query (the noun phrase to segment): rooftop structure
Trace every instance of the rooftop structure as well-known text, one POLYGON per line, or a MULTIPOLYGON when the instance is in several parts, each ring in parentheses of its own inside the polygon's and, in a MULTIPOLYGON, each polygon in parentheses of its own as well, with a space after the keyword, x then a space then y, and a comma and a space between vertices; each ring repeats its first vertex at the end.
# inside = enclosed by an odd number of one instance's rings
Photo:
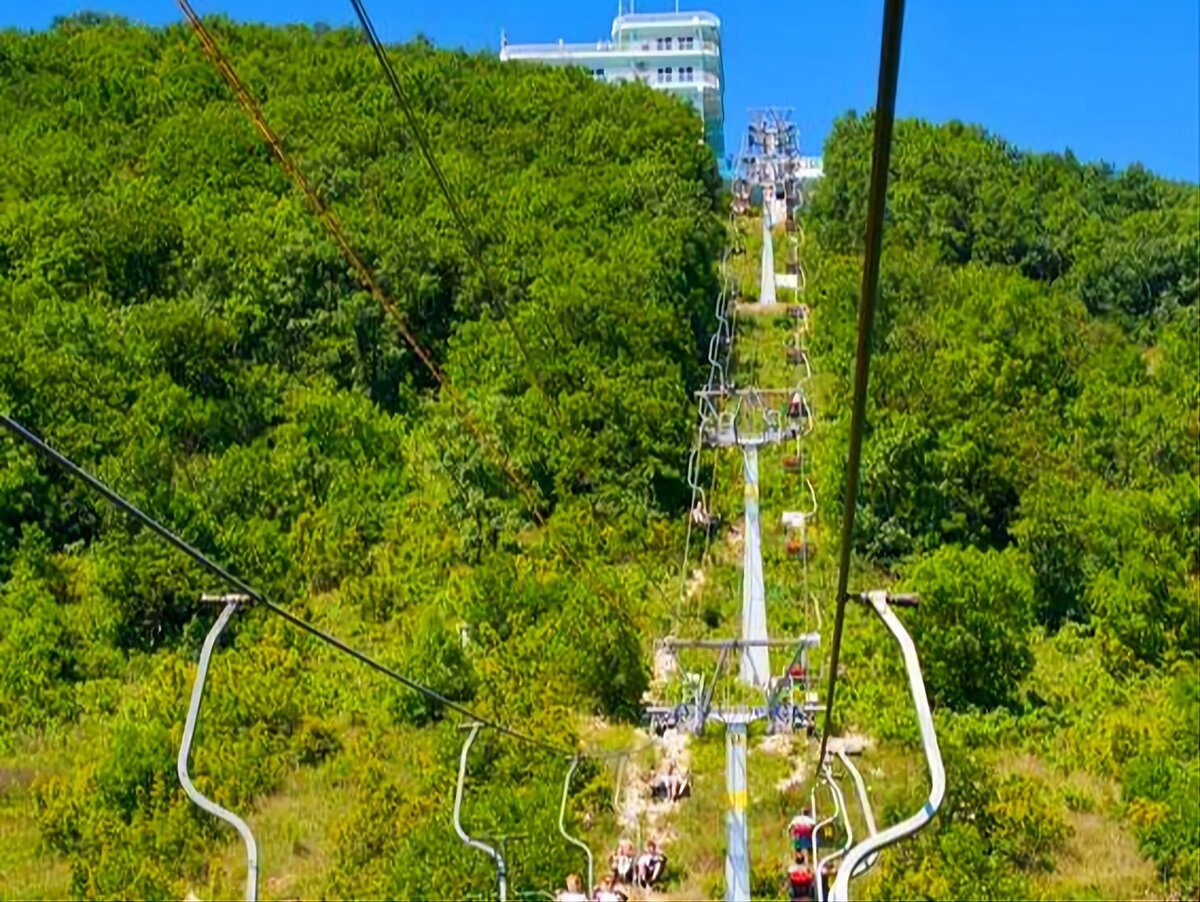
POLYGON ((611 83, 640 81, 656 89, 670 92, 689 101, 701 116, 705 139, 719 160, 724 154, 723 64, 721 55, 720 20, 710 12, 687 11, 660 13, 621 13, 613 20, 610 39, 587 43, 511 44, 502 35, 500 60, 522 60, 554 65, 584 67, 596 80, 611 83))

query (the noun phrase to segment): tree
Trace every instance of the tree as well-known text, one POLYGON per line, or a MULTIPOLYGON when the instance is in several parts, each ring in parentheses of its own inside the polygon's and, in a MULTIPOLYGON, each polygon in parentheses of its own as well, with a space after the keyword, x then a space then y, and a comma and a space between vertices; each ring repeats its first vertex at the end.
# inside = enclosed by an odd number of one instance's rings
POLYGON ((973 707, 987 709, 1016 701, 1021 681, 1031 668, 1030 633, 1033 622, 1033 578, 1026 560, 1010 549, 1002 552, 947 546, 916 559, 905 569, 904 583, 922 596, 918 616, 912 619, 911 630, 922 659, 926 684, 935 702, 960 710, 973 707))

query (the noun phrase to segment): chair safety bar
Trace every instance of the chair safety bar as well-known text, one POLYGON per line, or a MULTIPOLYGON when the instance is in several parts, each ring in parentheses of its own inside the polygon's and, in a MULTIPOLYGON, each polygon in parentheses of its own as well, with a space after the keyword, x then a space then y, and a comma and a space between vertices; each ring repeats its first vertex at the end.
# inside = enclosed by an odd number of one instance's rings
MULTIPOLYGON (((882 619, 901 647, 909 680, 910 690, 917 713, 923 747, 930 771, 931 789, 925 805, 914 815, 868 838, 850 850, 839 872, 830 898, 831 902, 847 902, 849 880, 865 859, 882 849, 917 832, 934 817, 943 799, 945 790, 945 773, 916 650, 910 636, 889 606, 889 596, 886 591, 878 590, 866 594, 865 599, 882 619)), ((896 597, 897 604, 914 604, 911 598, 896 597)))
POLYGON ((215 623, 207 635, 202 647, 185 722, 183 735, 177 759, 177 775, 184 791, 190 800, 204 811, 233 826, 246 845, 247 867, 246 896, 247 902, 255 902, 257 895, 258 856, 256 843, 249 827, 240 817, 212 801, 197 790, 188 774, 188 763, 198 721, 210 661, 217 642, 233 614, 246 599, 242 596, 225 596, 220 599, 225 602, 224 607, 215 623))

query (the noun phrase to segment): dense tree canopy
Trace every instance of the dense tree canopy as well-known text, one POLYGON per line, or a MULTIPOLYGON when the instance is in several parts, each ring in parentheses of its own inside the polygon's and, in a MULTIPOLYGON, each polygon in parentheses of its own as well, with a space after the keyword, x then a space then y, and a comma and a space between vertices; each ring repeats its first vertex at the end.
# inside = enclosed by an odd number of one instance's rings
MULTIPOLYGON (((1007 757, 1033 754, 1069 775, 1081 769, 1123 782, 1124 809, 1166 886, 1190 896, 1196 892, 1195 859, 1181 850, 1196 830, 1197 708, 1194 693, 1166 689, 1178 670, 1195 672, 1200 641, 1200 188, 1160 180, 1136 166, 1120 172, 1067 156, 1022 153, 979 128, 908 120, 896 123, 880 305, 876 325, 856 550, 924 595, 924 606, 908 619, 925 661, 925 677, 947 737, 987 751, 995 769, 1007 768, 1007 757), (1150 737, 1187 721, 1190 746, 1150 737), (1055 685, 1042 672, 1058 666, 1055 685)), ((834 397, 849 397, 872 118, 850 115, 838 122, 826 147, 826 175, 812 203, 810 268, 816 271, 814 350, 835 379, 834 397)), ((985 803, 972 805, 972 822, 944 826, 908 849, 879 885, 882 897, 946 898, 985 886, 998 897, 1035 894, 1029 860, 998 857, 985 803)), ((830 411, 834 452, 820 457, 823 485, 845 487, 841 466, 848 416, 844 407, 830 411)), ((950 761, 949 784, 978 779, 960 755, 950 761)), ((1022 828, 1058 835, 1050 812, 1022 828)), ((864 685, 849 697, 876 701, 880 693, 864 685)))

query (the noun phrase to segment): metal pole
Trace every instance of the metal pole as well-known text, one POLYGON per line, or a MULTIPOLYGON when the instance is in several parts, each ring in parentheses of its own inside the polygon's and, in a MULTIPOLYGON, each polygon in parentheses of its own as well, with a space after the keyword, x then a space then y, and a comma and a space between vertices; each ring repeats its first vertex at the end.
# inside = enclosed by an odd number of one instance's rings
POLYGON ((869 375, 871 333, 878 296, 883 224, 896 97, 904 8, 904 0, 886 0, 885 5, 875 119, 874 143, 868 202, 862 292, 858 313, 854 392, 851 416, 850 439, 846 471, 847 481, 842 523, 834 632, 832 643, 826 715, 818 761, 825 761, 834 707, 841 637, 843 631, 854 523, 856 510, 869 375))
POLYGON ((769 207, 769 201, 766 195, 766 190, 764 186, 763 211, 763 243, 761 259, 760 304, 772 304, 776 303, 775 275, 773 257, 773 239, 771 229, 771 217, 769 207))
POLYGON ((470 731, 462 749, 453 812, 453 820, 456 833, 465 844, 491 857, 496 862, 499 898, 501 902, 507 902, 507 873, 503 856, 494 848, 469 836, 462 827, 461 818, 461 810, 464 788, 466 768, 469 751, 482 725, 478 722, 463 726, 470 731))
POLYGON ((748 800, 747 777, 747 725, 743 722, 729 722, 727 728, 727 782, 728 808, 727 819, 726 902, 748 902, 750 898, 750 874, 746 809, 748 800))
POLYGON ((184 791, 191 801, 203 810, 233 826, 246 845, 247 865, 246 902, 255 902, 257 895, 257 877, 258 867, 256 843, 248 825, 240 817, 208 799, 196 789, 188 774, 188 762, 198 720, 209 665, 216 643, 232 615, 246 598, 233 596, 226 603, 216 622, 210 630, 203 644, 185 722, 183 735, 177 759, 177 774, 184 791))
POLYGON ((945 790, 945 773, 915 646, 903 625, 888 605, 888 594, 884 591, 874 591, 867 594, 867 599, 901 646, 909 682, 910 690, 917 713, 923 747, 930 771, 931 787, 929 796, 924 806, 913 816, 868 838, 850 850, 838 875, 830 898, 832 902, 847 902, 850 878, 868 856, 918 831, 933 818, 943 799, 945 790))
MULTIPOLYGON (((743 541, 743 601, 741 639, 751 641, 768 639, 765 605, 761 540, 761 519, 759 505, 759 488, 757 447, 743 447, 745 491, 745 533, 743 541)), ((764 646, 748 646, 743 649, 740 670, 740 679, 743 684, 754 687, 763 687, 769 684, 771 674, 768 648, 764 646)))
POLYGON ((583 850, 587 861, 587 885, 589 892, 594 885, 594 862, 592 853, 589 846, 582 841, 568 834, 565 828, 565 817, 567 801, 572 778, 580 759, 577 757, 573 758, 565 779, 558 823, 561 835, 569 842, 583 850))

